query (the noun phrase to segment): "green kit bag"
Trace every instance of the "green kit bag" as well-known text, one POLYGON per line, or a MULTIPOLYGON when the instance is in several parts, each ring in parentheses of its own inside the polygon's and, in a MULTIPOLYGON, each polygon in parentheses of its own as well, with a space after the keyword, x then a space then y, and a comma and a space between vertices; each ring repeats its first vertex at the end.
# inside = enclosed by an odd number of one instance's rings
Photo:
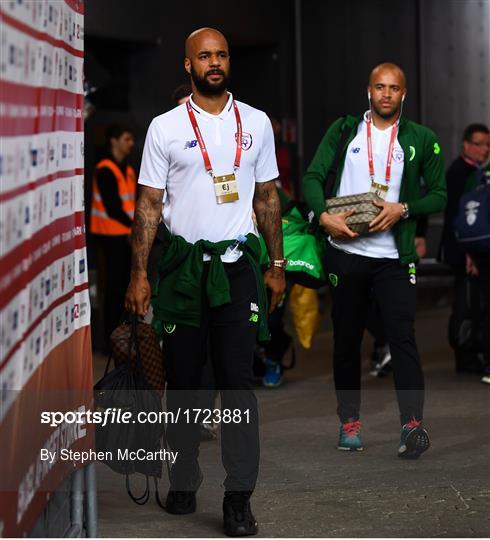
MULTIPOLYGON (((323 261, 325 250, 325 240, 323 234, 318 231, 318 227, 313 227, 304 216, 301 207, 296 203, 290 203, 283 213, 282 221, 284 256, 287 260, 286 273, 287 278, 293 282, 308 288, 316 289, 322 287, 326 282, 323 266, 323 261)), ((261 235, 260 239, 261 247, 261 265, 269 265, 269 260, 264 240, 261 235)))

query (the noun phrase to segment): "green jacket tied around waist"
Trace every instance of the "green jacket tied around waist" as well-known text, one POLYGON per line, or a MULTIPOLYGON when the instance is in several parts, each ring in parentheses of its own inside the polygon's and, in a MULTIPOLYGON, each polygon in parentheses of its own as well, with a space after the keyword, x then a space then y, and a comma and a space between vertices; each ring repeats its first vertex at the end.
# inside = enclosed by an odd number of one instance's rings
MULTIPOLYGON (((181 324, 200 327, 203 298, 207 298, 210 307, 216 307, 231 302, 230 285, 221 257, 236 240, 226 240, 214 243, 206 240, 200 240, 193 244, 188 242, 181 236, 173 235, 165 228, 162 257, 159 263, 159 277, 152 291, 152 304, 154 312, 154 325, 158 332, 163 323, 181 324), (207 282, 203 283, 203 274, 204 264, 210 264, 207 282), (204 263, 203 254, 211 255, 210 263, 204 263)), ((258 237, 250 233, 246 236, 247 241, 240 245, 240 249, 249 260, 256 278, 259 309, 259 341, 269 341, 267 321, 267 298, 260 265, 260 245, 258 237)))

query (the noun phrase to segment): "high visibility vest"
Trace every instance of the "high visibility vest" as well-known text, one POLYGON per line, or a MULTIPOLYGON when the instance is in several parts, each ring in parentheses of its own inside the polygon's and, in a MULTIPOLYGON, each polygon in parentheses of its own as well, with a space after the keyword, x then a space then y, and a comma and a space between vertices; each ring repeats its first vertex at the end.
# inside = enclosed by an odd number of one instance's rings
POLYGON ((130 234, 131 228, 112 218, 108 215, 101 196, 96 179, 96 172, 104 167, 110 169, 116 179, 118 188, 118 192, 122 202, 122 210, 132 219, 134 218, 136 189, 136 176, 133 168, 128 165, 126 169, 126 178, 117 165, 111 159, 104 159, 99 162, 96 167, 96 171, 93 178, 93 185, 91 209, 90 230, 92 234, 111 235, 119 235, 130 234))

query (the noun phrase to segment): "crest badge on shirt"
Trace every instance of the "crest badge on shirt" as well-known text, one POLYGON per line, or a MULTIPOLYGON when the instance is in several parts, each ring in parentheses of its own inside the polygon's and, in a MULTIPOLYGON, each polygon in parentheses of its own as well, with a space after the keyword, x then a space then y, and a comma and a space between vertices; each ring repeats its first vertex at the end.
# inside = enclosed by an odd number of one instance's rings
MULTIPOLYGON (((242 132, 242 149, 246 151, 250 149, 252 147, 253 141, 252 136, 250 133, 246 132, 242 132)), ((235 135, 235 139, 236 141, 238 135, 236 132, 235 135)))
POLYGON ((396 163, 402 163, 404 160, 404 153, 402 148, 400 147, 394 147, 393 150, 393 161, 396 163))

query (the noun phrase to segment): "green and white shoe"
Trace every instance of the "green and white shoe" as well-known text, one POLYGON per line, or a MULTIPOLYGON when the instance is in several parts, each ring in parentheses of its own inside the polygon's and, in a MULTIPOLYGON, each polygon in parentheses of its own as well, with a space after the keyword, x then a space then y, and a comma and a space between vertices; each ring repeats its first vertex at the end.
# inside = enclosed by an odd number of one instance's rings
POLYGON ((406 459, 418 459, 421 454, 429 449, 430 445, 430 441, 428 433, 422 426, 422 422, 412 418, 412 420, 406 424, 402 426, 400 444, 398 451, 398 457, 406 459))
POLYGON ((347 451, 362 451, 363 449, 362 441, 361 436, 361 424, 360 420, 355 420, 355 421, 344 423, 340 427, 338 447, 338 450, 347 451))

